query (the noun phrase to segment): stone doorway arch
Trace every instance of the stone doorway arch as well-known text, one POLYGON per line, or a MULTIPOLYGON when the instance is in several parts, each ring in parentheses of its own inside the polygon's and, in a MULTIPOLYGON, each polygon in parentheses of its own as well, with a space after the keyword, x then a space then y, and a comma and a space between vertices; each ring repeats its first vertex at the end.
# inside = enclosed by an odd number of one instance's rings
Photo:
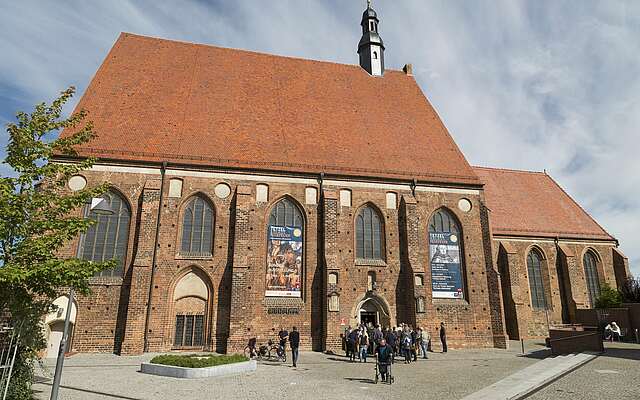
POLYGON ((352 324, 353 326, 363 323, 371 322, 375 325, 378 324, 382 327, 391 327, 391 314, 389 305, 385 299, 372 291, 369 291, 358 300, 351 313, 352 324))

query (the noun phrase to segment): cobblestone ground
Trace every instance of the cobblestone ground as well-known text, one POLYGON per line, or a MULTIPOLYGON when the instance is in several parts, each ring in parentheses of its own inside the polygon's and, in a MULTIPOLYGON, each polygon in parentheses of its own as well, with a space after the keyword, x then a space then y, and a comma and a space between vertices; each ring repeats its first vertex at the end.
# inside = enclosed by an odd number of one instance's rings
POLYGON ((563 377, 529 397, 530 400, 564 399, 597 400, 605 399, 628 400, 640 400, 640 345, 624 343, 605 343, 606 350, 603 354, 571 373, 563 377))
MULTIPOLYGON (((298 368, 293 368, 288 364, 269 362, 260 363, 256 372, 238 376, 187 380, 147 375, 139 372, 141 362, 149 360, 153 355, 146 355, 139 357, 124 357, 102 354, 78 354, 66 359, 59 398, 63 400, 124 399, 130 400, 155 399, 258 399, 262 400, 279 399, 389 399, 406 398, 428 398, 459 399, 538 361, 536 357, 524 357, 520 355, 520 343, 514 342, 509 350, 488 349, 484 350, 453 350, 446 354, 429 353, 430 359, 407 365, 399 361, 392 368, 397 381, 394 385, 373 384, 374 364, 349 363, 346 357, 307 352, 302 353, 298 368)), ((48 399, 54 366, 48 362, 47 371, 41 373, 40 383, 34 385, 36 399, 48 399)), ((536 350, 540 347, 534 343, 527 346, 527 350, 536 350)))

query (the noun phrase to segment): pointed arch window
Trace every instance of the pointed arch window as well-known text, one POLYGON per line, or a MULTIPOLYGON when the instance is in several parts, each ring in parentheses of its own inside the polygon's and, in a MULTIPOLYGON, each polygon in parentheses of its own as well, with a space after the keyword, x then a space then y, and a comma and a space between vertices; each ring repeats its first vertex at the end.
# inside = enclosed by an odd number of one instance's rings
POLYGON ((181 246, 180 255, 190 257, 208 257, 212 255, 213 237, 214 215, 213 209, 210 203, 201 196, 194 196, 188 202, 183 212, 181 246))
POLYGON ((269 216, 267 230, 267 266, 265 286, 265 296, 272 297, 301 297, 301 291, 303 279, 303 266, 304 256, 303 252, 304 234, 304 222, 302 213, 296 204, 288 198, 283 198, 274 205, 269 216))
POLYGON ((600 296, 600 284, 597 270, 597 266, 596 259, 593 253, 589 250, 584 254, 583 259, 583 263, 585 272, 585 276, 586 280, 590 303, 594 308, 596 299, 600 296))
POLYGON ((372 206, 368 205, 360 209, 356 219, 356 258, 366 260, 383 260, 384 253, 383 248, 383 228, 381 218, 377 211, 372 206))
POLYGON ((114 259, 118 262, 116 268, 99 272, 94 276, 107 277, 118 277, 122 276, 124 268, 124 263, 127 250, 131 212, 129 206, 123 197, 115 191, 109 191, 102 196, 108 204, 114 214, 104 215, 98 214, 90 210, 89 205, 85 209, 85 217, 94 220, 96 223, 91 226, 84 235, 81 236, 79 253, 81 258, 92 261, 101 262, 114 259))
POLYGON ((545 290, 542 272, 543 259, 541 253, 536 249, 531 249, 527 256, 527 265, 529 284, 531 296, 531 301, 533 309, 547 309, 547 303, 545 294, 545 290))
POLYGON ((432 290, 432 298, 446 298, 463 299, 465 295, 465 280, 464 251, 461 227, 454 215, 449 211, 443 208, 436 211, 429 221, 429 244, 432 290))

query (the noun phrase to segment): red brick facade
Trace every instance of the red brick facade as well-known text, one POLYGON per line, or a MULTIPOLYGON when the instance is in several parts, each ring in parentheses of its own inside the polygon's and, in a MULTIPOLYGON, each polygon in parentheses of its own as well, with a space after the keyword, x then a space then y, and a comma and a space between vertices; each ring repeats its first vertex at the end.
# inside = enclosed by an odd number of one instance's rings
MULTIPOLYGON (((171 170, 161 183, 160 168, 148 169, 103 166, 84 173, 89 185, 107 181, 128 201, 132 216, 123 278, 94 278, 92 295, 78 298, 78 310, 72 350, 136 354, 145 351, 145 325, 147 329, 147 351, 166 351, 174 348, 175 315, 186 307, 201 307, 205 314, 204 349, 227 352, 241 351, 251 336, 261 342, 275 337, 280 327, 299 327, 303 349, 339 351, 345 325, 357 325, 359 306, 370 298, 380 310, 380 323, 394 327, 402 322, 428 329, 435 337, 440 320, 447 322, 451 347, 505 347, 507 339, 547 336, 547 312, 531 309, 525 254, 534 246, 544 255, 544 281, 550 306, 548 313, 549 325, 572 321, 576 309, 589 307, 581 256, 588 248, 597 254, 600 280, 616 286, 616 273, 626 265, 614 267, 614 243, 555 242, 548 239, 518 239, 492 236, 482 190, 354 182, 318 181, 286 177, 239 176, 189 171, 171 170), (304 216, 304 265, 302 298, 265 297, 267 219, 273 205, 285 196, 298 205, 304 216), (432 299, 427 227, 431 214, 443 207, 457 217, 463 234, 465 299, 432 299), (212 257, 188 258, 179 253, 183 209, 193 195, 201 195, 212 204, 215 214, 212 257), (384 261, 371 266, 355 259, 355 215, 364 204, 375 207, 384 222, 384 261), (204 301, 174 301, 175 284, 190 271, 196 271, 206 284, 209 295, 204 301), (147 312, 161 186, 164 190, 148 323, 147 312), (181 197, 169 197, 169 179, 182 178, 181 197), (256 201, 256 187, 259 183, 269 185, 267 202, 256 201), (232 187, 230 196, 219 198, 213 189, 222 181, 232 187), (350 189, 352 206, 341 205, 339 190, 350 189), (471 210, 464 212, 457 206, 461 197, 471 201, 471 210), (317 189, 317 201, 308 200, 304 193, 309 186, 317 189), (376 290, 368 288, 368 273, 375 273, 376 290), (329 308, 331 295, 339 297, 337 310, 329 308), (418 297, 424 300, 424 313, 415 308, 418 297), (394 192, 395 204, 387 204, 386 195, 394 192)), ((71 243, 67 255, 74 256, 79 243, 71 243)))

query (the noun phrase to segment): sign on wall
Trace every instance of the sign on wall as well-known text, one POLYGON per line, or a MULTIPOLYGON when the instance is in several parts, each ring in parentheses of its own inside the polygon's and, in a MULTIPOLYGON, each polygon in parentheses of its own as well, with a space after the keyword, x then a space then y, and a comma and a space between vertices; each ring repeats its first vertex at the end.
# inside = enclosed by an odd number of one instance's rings
POLYGON ((266 283, 266 289, 265 296, 278 297, 301 297, 301 283, 303 252, 302 229, 297 227, 287 227, 283 226, 269 225, 268 230, 268 245, 266 283))
POLYGON ((435 298, 454 298, 459 299, 463 298, 462 275, 460 259, 460 252, 459 239, 455 233, 447 232, 430 232, 429 237, 430 253, 431 257, 432 295, 435 298))

